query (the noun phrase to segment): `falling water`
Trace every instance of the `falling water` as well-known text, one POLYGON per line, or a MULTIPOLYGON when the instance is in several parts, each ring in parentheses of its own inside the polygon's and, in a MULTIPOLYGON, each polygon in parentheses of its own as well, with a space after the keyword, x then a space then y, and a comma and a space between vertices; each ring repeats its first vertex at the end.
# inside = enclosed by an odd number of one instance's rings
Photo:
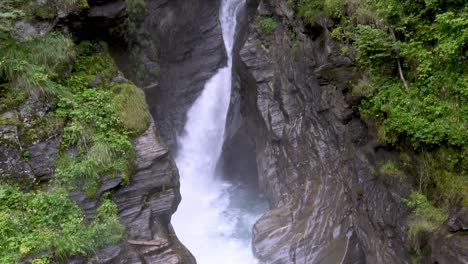
POLYGON ((179 149, 176 161, 181 177, 181 187, 182 201, 172 219, 172 223, 180 240, 192 253, 200 264, 250 264, 255 263, 250 244, 251 236, 251 229, 255 221, 264 209, 264 205, 259 197, 244 190, 239 186, 223 181, 221 176, 215 174, 215 168, 220 156, 223 143, 226 118, 230 99, 231 88, 232 51, 235 37, 237 11, 244 6, 244 0, 223 0, 220 15, 225 47, 228 55, 228 62, 226 67, 220 69, 205 85, 203 92, 188 111, 184 135, 179 138, 179 149))

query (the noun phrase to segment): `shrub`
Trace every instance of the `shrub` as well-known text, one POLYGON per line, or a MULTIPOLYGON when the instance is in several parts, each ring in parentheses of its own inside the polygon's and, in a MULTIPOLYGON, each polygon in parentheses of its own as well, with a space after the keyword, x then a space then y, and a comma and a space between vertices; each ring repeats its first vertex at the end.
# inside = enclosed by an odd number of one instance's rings
POLYGON ((59 260, 77 254, 86 256, 93 253, 94 249, 105 244, 118 242, 123 237, 123 227, 119 222, 116 205, 109 200, 104 200, 102 204, 98 209, 95 219, 89 226, 83 222, 83 212, 69 199, 66 191, 57 188, 49 192, 40 191, 23 193, 9 185, 0 184, 0 252, 1 250, 0 263, 13 263, 18 262, 20 258, 30 258, 31 262, 59 260))
POLYGON ((334 18, 341 18, 344 14, 344 9, 343 5, 342 0, 324 0, 324 11, 327 16, 334 18))
POLYGON ((444 222, 448 219, 448 214, 443 210, 439 209, 432 205, 424 195, 418 192, 413 192, 408 199, 404 198, 402 200, 406 205, 414 210, 414 213, 410 222, 409 228, 410 227, 408 235, 413 244, 413 248, 419 253, 419 242, 418 236, 423 232, 430 232, 434 230, 444 222))
POLYGON ((102 176, 106 175, 112 177, 119 174, 123 179, 124 183, 128 182, 135 165, 135 155, 130 136, 139 134, 148 128, 150 117, 143 92, 131 84, 113 85, 111 79, 117 72, 112 59, 104 52, 98 50, 105 49, 105 45, 85 42, 79 46, 79 55, 76 60, 75 72, 62 84, 72 93, 69 97, 61 97, 55 110, 58 115, 67 120, 63 132, 61 145, 62 153, 57 169, 56 177, 59 184, 69 190, 81 185, 87 195, 92 197, 99 188, 102 176), (96 74, 102 75, 102 83, 100 88, 90 88, 87 83, 94 81, 96 74), (72 155, 68 154, 67 150, 77 148, 79 152, 72 155))
POLYGON ((323 11, 324 5, 324 0, 293 0, 297 8, 299 13, 304 20, 307 24, 313 25, 315 24, 318 17, 321 13, 323 11))
POLYGON ((355 40, 355 46, 358 52, 357 59, 360 65, 372 71, 376 71, 380 73, 388 73, 393 68, 395 64, 390 62, 394 61, 392 42, 391 37, 382 29, 367 25, 359 25, 357 28, 355 40))
POLYGON ((278 22, 273 19, 274 18, 261 16, 262 17, 258 17, 257 23, 257 27, 261 29, 263 33, 268 34, 270 34, 274 32, 278 26, 278 22))

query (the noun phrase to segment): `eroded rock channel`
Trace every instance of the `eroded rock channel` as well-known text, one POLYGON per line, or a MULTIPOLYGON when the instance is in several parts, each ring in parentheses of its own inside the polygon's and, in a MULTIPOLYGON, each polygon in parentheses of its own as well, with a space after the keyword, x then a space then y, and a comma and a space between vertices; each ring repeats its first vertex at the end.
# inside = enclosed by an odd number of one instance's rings
MULTIPOLYGON (((297 11, 297 4, 308 1, 264 0, 88 0, 89 7, 65 11, 61 10, 47 21, 21 20, 14 23, 14 32, 22 42, 29 36, 37 37, 57 31, 77 42, 91 41, 101 54, 112 55, 118 67, 110 76, 93 72, 92 80, 84 84, 86 90, 99 90, 103 83, 119 93, 129 86, 143 88, 149 110, 147 126, 131 138, 135 163, 131 177, 98 175, 99 185, 91 196, 79 185, 69 190, 69 197, 83 210, 83 221, 89 223, 95 218, 104 197, 114 202, 125 233, 117 244, 102 246, 86 256, 78 254, 59 260, 68 263, 158 263, 202 264, 225 263, 237 264, 394 263, 468 263, 467 210, 461 203, 451 207, 444 220, 428 232, 422 232, 415 238, 408 237, 415 210, 402 201, 414 192, 422 162, 412 149, 403 163, 399 151, 378 139, 375 121, 361 115, 358 108, 359 100, 351 91, 363 74, 352 57, 344 53, 331 31, 338 21, 320 13, 313 23, 305 23, 297 11), (399 177, 378 170, 387 161, 403 164, 399 177)), ((0 130, 2 138, 0 161, 0 182, 14 180, 23 182, 27 191, 38 185, 43 189, 52 188, 60 156, 81 157, 76 145, 64 150, 61 131, 53 131, 43 138, 25 141, 28 129, 35 126, 56 107, 50 98, 40 100, 33 94, 11 109, 2 104, 0 130)), ((39 253, 20 257, 21 262, 27 263, 39 253)), ((0 74, 0 88, 11 80, 0 74)), ((77 71, 65 65, 65 77, 77 71)))

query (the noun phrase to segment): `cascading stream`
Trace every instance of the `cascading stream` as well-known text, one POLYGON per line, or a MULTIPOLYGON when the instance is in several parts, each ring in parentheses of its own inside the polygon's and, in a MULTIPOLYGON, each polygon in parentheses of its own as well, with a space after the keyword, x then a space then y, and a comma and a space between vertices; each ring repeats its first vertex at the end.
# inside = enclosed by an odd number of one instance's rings
POLYGON ((228 62, 226 67, 222 68, 206 83, 203 91, 188 112, 184 135, 179 138, 179 149, 176 161, 181 177, 181 188, 182 200, 171 221, 181 242, 190 250, 200 264, 250 264, 256 262, 252 254, 251 245, 251 229, 255 221, 265 209, 265 203, 256 195, 250 194, 238 186, 223 181, 221 175, 216 175, 215 168, 220 157, 224 138, 224 132, 231 91, 232 51, 235 37, 236 23, 236 14, 244 5, 245 0, 222 0, 220 17, 225 47, 228 55, 228 62))

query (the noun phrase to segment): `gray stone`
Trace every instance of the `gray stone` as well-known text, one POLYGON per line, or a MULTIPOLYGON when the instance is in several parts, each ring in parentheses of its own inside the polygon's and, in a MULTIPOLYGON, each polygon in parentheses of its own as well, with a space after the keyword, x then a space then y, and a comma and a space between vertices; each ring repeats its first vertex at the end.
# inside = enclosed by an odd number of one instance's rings
POLYGON ((99 74, 97 74, 94 81, 89 82, 88 85, 90 87, 95 88, 99 87, 102 83, 102 76, 99 74))
POLYGON ((29 40, 35 37, 43 36, 52 30, 53 26, 53 24, 48 22, 42 22, 23 20, 21 20, 14 23, 13 28, 13 36, 20 41, 24 41, 29 40))
POLYGON ((448 224, 448 230, 451 232, 464 231, 468 231, 468 208, 464 207, 454 214, 449 217, 448 224))
POLYGON ((467 238, 466 234, 458 233, 450 233, 444 228, 440 228, 431 236, 428 242, 428 253, 422 259, 421 263, 453 264, 453 263, 468 264, 468 247, 467 238))
POLYGON ((120 84, 125 83, 129 82, 128 81, 122 73, 122 72, 121 73, 120 70, 116 76, 112 78, 112 82, 120 84))
POLYGON ((77 189, 71 193, 71 197, 84 210, 87 222, 91 221, 99 204, 99 198, 104 192, 112 191, 112 198, 118 207, 120 219, 126 230, 125 240, 117 245, 110 245, 98 250, 97 255, 89 260, 93 263, 175 263, 186 264, 195 263, 194 258, 177 239, 169 221, 180 200, 178 171, 172 158, 168 155, 167 147, 160 141, 152 121, 147 131, 134 140, 134 144, 138 163, 137 170, 131 177, 128 185, 122 185, 122 179, 118 176, 113 178, 103 177, 101 187, 94 197, 90 198, 77 189), (148 247, 137 245, 131 245, 126 241, 131 240, 155 240, 162 241, 164 246, 157 250, 145 252, 148 247))
POLYGON ((349 82, 356 79, 356 71, 349 60, 340 57, 329 34, 328 28, 332 22, 323 17, 319 21, 322 27, 314 30, 314 36, 303 35, 302 23, 293 18, 282 0, 266 0, 261 2, 256 14, 261 15, 270 12, 284 25, 276 30, 275 34, 266 36, 253 30, 249 32, 245 42, 240 48, 238 57, 234 56, 234 87, 240 87, 232 98, 242 98, 239 106, 244 126, 255 143, 260 187, 273 207, 256 222, 253 233, 253 250, 260 263, 411 263, 411 258, 405 243, 407 238, 406 229, 407 210, 401 202, 401 197, 409 193, 409 188, 396 181, 390 185, 374 180, 370 170, 377 157, 366 125, 357 118, 344 93, 350 89, 349 82), (294 36, 301 36, 301 48, 292 53, 294 36))

